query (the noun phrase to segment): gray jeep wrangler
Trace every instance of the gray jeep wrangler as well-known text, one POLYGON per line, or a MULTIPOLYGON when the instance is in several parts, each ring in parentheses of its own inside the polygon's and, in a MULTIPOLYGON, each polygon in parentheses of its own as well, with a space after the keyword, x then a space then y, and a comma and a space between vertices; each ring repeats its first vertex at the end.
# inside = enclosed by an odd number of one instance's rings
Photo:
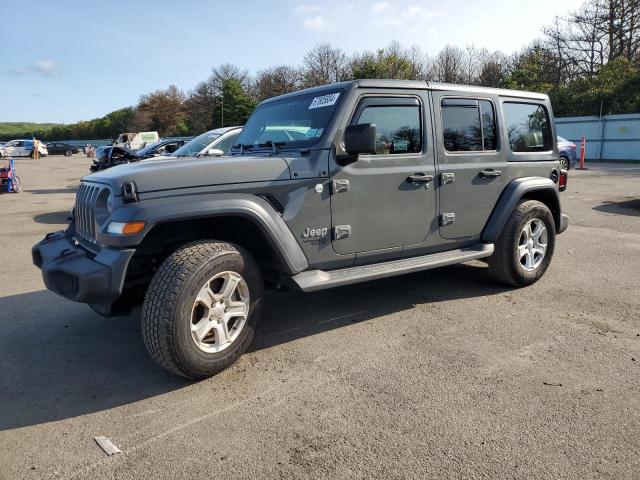
POLYGON ((254 336, 264 287, 286 287, 308 292, 484 258, 499 281, 515 286, 531 285, 545 273, 554 252, 555 236, 567 229, 568 219, 561 211, 559 193, 566 185, 566 172, 561 170, 549 97, 542 94, 411 81, 359 80, 305 90, 264 101, 256 109, 227 157, 182 159, 162 158, 119 166, 84 177, 79 188, 69 229, 49 234, 32 249, 33 263, 41 269, 46 287, 72 300, 85 303, 103 315, 121 314, 141 302, 144 341, 151 356, 167 370, 192 379, 210 376, 231 365, 248 347, 254 336))

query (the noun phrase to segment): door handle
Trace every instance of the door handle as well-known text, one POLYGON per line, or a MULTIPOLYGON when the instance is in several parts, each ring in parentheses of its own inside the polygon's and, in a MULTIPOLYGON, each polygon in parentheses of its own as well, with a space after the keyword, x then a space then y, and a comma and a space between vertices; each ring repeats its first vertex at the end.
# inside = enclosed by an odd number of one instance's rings
POLYGON ((432 181, 433 180, 433 176, 431 175, 427 175, 423 173, 415 173, 417 174, 409 175, 407 178, 407 182, 410 183, 427 183, 432 181))
POLYGON ((479 172, 479 176, 482 178, 493 178, 498 177, 502 175, 502 172, 498 170, 491 169, 487 169, 479 172))

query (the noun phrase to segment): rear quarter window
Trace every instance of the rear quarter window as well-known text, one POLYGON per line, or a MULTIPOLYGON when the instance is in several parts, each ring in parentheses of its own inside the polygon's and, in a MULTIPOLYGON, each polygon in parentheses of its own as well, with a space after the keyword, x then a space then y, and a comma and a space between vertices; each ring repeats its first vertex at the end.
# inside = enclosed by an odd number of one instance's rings
POLYGON ((547 110, 543 105, 531 103, 517 102, 504 102, 503 105, 504 116, 508 134, 509 143, 511 151, 516 153, 527 152, 547 152, 553 150, 553 144, 550 121, 547 110))

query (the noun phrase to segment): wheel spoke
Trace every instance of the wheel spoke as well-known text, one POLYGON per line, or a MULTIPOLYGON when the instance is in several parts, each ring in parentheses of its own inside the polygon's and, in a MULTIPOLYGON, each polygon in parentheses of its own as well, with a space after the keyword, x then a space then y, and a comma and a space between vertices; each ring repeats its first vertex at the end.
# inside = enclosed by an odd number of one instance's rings
POLYGON ((214 326, 212 322, 210 321, 209 317, 205 316, 196 324, 191 326, 191 329, 195 334, 200 341, 201 341, 207 336, 214 326))
POLYGON ((230 341, 226 318, 225 320, 223 317, 222 321, 212 323, 215 330, 216 342, 219 349, 221 347, 230 341))
POLYGON ((228 303, 242 278, 238 275, 231 272, 225 277, 224 282, 218 294, 218 296, 225 300, 228 303))
POLYGON ((215 301, 215 295, 210 288, 209 284, 206 284, 200 291, 197 296, 196 301, 207 308, 211 308, 211 307, 215 301))
POLYGON ((519 245, 518 248, 518 257, 520 260, 527 254, 528 250, 526 245, 519 245))
POLYGON ((546 230, 546 229, 545 225, 541 222, 540 221, 533 232, 533 237, 534 241, 539 242, 540 238, 542 235, 546 230))
POLYGON ((527 251, 526 256, 526 265, 524 265, 528 268, 533 268, 534 264, 534 256, 533 252, 529 251, 527 251))
POLYGON ((232 302, 232 305, 227 308, 224 315, 225 321, 227 321, 234 317, 238 317, 245 318, 246 316, 246 307, 244 302, 232 302))
POLYGON ((532 247, 532 252, 535 256, 537 254, 541 255, 544 255, 545 251, 544 249, 534 247, 533 249, 532 247))

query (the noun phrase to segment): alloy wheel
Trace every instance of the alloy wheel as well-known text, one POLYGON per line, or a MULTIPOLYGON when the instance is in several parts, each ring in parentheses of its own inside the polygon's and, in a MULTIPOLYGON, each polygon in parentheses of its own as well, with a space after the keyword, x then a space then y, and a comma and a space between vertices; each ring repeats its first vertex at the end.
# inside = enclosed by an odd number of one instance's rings
POLYGON ((517 253, 520 264, 524 270, 531 272, 537 269, 542 263, 546 255, 548 239, 548 233, 544 222, 538 218, 533 218, 526 223, 520 234, 517 249, 517 253))
POLYGON ((250 298, 248 285, 241 275, 232 271, 226 271, 217 274, 206 282, 199 292, 193 304, 190 327, 193 340, 202 351, 209 353, 217 353, 226 349, 237 339, 247 322, 250 304, 250 298))

